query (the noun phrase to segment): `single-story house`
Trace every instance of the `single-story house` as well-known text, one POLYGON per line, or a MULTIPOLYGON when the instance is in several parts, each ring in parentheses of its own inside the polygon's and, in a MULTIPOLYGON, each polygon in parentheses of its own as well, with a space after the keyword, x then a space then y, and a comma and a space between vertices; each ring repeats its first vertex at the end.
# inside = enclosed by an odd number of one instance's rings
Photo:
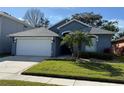
POLYGON ((20 32, 13 34, 8 35, 13 38, 12 50, 12 54, 15 55, 21 55, 44 56, 56 56, 62 54, 66 54, 69 50, 66 45, 61 45, 60 43, 61 39, 60 38, 73 31, 80 30, 80 31, 88 33, 94 36, 94 38, 92 38, 93 46, 90 47, 85 45, 82 45, 82 51, 100 52, 102 52, 107 48, 111 48, 111 42, 112 36, 115 34, 111 31, 109 31, 98 28, 93 27, 89 25, 75 19, 71 20, 69 20, 65 19, 61 21, 54 25, 48 29, 43 27, 34 29, 21 32, 20 32))

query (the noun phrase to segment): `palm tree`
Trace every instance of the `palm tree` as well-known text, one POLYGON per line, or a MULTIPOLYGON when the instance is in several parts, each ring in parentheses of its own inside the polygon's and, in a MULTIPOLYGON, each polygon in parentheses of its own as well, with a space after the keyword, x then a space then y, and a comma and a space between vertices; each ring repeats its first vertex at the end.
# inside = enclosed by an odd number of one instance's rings
POLYGON ((62 40, 61 44, 67 44, 70 49, 72 53, 72 57, 74 55, 77 57, 79 57, 79 52, 80 54, 81 48, 83 43, 88 46, 91 46, 92 44, 92 37, 94 37, 90 35, 80 31, 75 31, 71 33, 66 35, 62 38, 62 40))
POLYGON ((73 55, 73 42, 72 44, 73 40, 73 34, 66 34, 62 39, 61 43, 62 45, 66 44, 72 53, 72 57, 73 55))

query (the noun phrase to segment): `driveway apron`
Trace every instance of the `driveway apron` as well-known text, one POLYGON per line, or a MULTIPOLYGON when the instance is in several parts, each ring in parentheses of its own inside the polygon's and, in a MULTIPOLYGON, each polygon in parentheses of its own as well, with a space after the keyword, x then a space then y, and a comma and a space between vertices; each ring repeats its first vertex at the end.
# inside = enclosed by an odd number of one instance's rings
POLYGON ((0 73, 16 74, 18 74, 25 70, 26 69, 36 64, 44 59, 43 57, 31 57, 27 56, 29 57, 23 56, 8 56, 10 57, 5 57, 0 59, 0 73))

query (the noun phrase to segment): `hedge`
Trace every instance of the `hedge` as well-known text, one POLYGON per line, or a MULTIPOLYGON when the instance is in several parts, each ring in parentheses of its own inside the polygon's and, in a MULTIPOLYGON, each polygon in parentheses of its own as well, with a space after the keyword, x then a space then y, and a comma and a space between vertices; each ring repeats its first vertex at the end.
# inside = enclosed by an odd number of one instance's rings
POLYGON ((82 58, 93 58, 107 60, 111 60, 115 57, 114 56, 113 54, 102 53, 92 52, 80 52, 80 53, 79 57, 82 58))

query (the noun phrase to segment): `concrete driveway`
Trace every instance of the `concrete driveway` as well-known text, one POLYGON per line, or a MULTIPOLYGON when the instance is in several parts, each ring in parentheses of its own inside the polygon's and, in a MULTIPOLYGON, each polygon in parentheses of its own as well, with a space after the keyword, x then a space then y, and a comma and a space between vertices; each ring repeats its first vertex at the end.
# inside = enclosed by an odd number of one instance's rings
POLYGON ((18 74, 22 72, 26 69, 30 67, 31 67, 31 66, 36 64, 44 59, 43 57, 36 57, 22 56, 10 56, 8 57, 0 58, 0 73, 16 74, 18 74))

